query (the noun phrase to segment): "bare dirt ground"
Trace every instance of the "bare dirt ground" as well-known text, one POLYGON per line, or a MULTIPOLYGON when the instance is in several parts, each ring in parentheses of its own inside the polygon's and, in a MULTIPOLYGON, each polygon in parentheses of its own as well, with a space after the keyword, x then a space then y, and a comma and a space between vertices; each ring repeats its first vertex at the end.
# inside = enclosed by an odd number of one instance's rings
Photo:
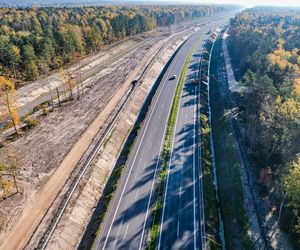
MULTIPOLYGON (((55 186, 55 182, 49 184, 49 180, 50 176, 57 177, 57 181, 63 181, 69 177, 72 169, 66 169, 59 173, 56 170, 65 157, 75 144, 79 150, 84 151, 91 142, 94 135, 86 134, 87 138, 86 145, 76 143, 90 124, 97 116, 106 107, 108 102, 121 87, 127 78, 132 80, 132 73, 141 63, 146 56, 151 47, 165 36, 166 32, 155 32, 151 38, 138 50, 132 55, 126 55, 118 60, 108 69, 111 73, 100 79, 95 79, 92 85, 81 98, 55 110, 42 120, 40 124, 27 134, 26 134, 6 147, 15 152, 22 161, 21 173, 18 177, 18 183, 20 188, 20 192, 10 198, 5 200, 0 203, 0 247, 7 235, 16 224, 26 206, 33 218, 38 211, 30 211, 30 206, 33 200, 39 198, 43 199, 43 197, 36 196, 38 191, 51 192, 52 186, 55 186)), ((69 161, 74 163, 78 150, 69 156, 69 161)), ((99 131, 99 124, 94 124, 99 131)), ((106 115, 112 110, 110 108, 106 115)))

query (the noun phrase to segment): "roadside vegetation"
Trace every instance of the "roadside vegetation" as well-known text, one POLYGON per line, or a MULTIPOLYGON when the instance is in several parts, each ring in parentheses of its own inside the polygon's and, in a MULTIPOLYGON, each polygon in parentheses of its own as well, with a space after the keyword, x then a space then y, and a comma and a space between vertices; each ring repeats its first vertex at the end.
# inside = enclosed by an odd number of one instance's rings
POLYGON ((2 120, 8 118, 15 131, 16 136, 18 136, 19 135, 18 128, 20 121, 18 113, 18 107, 16 97, 15 84, 11 81, 1 76, 0 77, 0 120, 2 120))
POLYGON ((214 183, 214 174, 212 154, 211 141, 210 134, 211 136, 211 130, 209 122, 208 95, 208 85, 207 87, 209 60, 210 50, 213 43, 209 40, 205 45, 202 53, 201 64, 200 92, 200 146, 202 171, 203 175, 204 203, 205 223, 206 241, 208 249, 221 249, 220 228, 218 212, 218 203, 217 201, 214 183))
POLYGON ((132 7, 124 6, 79 7, 59 8, 52 7, 28 8, 1 8, 0 13, 0 75, 14 79, 18 88, 23 80, 31 81, 36 79, 39 75, 46 74, 53 70, 59 69, 69 63, 74 63, 87 54, 100 50, 103 46, 146 31, 152 30, 156 27, 168 26, 186 20, 190 20, 210 15, 232 9, 232 6, 223 6, 219 5, 207 6, 157 6, 145 5, 132 7))
POLYGON ((246 147, 254 163, 254 170, 260 189, 260 193, 269 203, 269 209, 276 213, 279 220, 279 227, 290 235, 296 249, 300 249, 300 177, 299 173, 300 133, 300 27, 300 9, 276 8, 255 8, 246 10, 239 14, 231 21, 229 42, 231 55, 236 71, 236 75, 241 84, 247 88, 245 92, 234 97, 239 106, 240 115, 245 131, 246 147))
POLYGON ((235 146, 236 145, 232 126, 230 124, 230 118, 224 97, 221 93, 221 89, 227 89, 225 65, 224 64, 224 59, 221 53, 221 38, 218 38, 215 44, 213 51, 211 64, 210 91, 212 119, 212 129, 214 141, 216 168, 217 168, 218 186, 218 190, 220 202, 221 213, 224 224, 224 229, 226 248, 229 249, 252 249, 252 245, 248 233, 250 227, 244 206, 244 196, 240 170, 240 165, 235 146))
POLYGON ((158 178, 156 186, 155 202, 153 206, 151 211, 152 217, 152 226, 150 230, 150 242, 147 248, 152 249, 156 249, 159 233, 161 216, 163 205, 163 200, 166 183, 167 171, 171 153, 173 136, 176 122, 177 114, 180 102, 180 99, 189 63, 192 57, 196 44, 200 41, 200 37, 193 45, 188 54, 185 61, 179 80, 175 93, 169 117, 163 144, 163 149, 162 154, 160 159, 161 163, 161 169, 158 178))

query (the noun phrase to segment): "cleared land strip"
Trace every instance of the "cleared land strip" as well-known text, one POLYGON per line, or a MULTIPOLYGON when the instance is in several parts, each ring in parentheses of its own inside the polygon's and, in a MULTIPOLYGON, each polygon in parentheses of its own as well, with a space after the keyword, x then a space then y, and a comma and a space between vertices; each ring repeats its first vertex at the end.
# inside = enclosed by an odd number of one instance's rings
MULTIPOLYGON (((112 45, 104 47, 101 51, 95 54, 89 55, 75 64, 65 68, 65 71, 71 74, 72 78, 78 82, 83 82, 84 87, 88 87, 92 84, 90 79, 95 76, 99 79, 112 72, 116 64, 118 64, 123 57, 130 59, 138 50, 144 47, 149 47, 152 40, 157 42, 169 36, 174 36, 183 30, 191 28, 195 25, 195 21, 189 21, 179 24, 181 25, 173 25, 169 28, 162 28, 140 34, 127 38, 112 45)), ((62 88, 63 80, 59 73, 55 73, 55 74, 28 84, 16 91, 19 98, 20 110, 22 116, 36 106, 48 100, 51 98, 49 92, 52 92, 53 97, 57 95, 56 88, 58 88, 62 96, 65 90, 62 88)))
MULTIPOLYGON (((149 61, 149 57, 145 57, 135 69, 128 77, 124 84, 120 87, 116 93, 109 101, 102 111, 91 124, 86 131, 76 143, 60 165, 54 172, 51 177, 37 194, 32 202, 23 212, 20 219, 14 228, 4 242, 2 246, 5 249, 21 249, 25 246, 46 212, 68 179, 74 168, 77 164, 92 142, 94 138, 103 125, 107 120, 109 116, 122 98, 124 94, 131 85, 131 83, 140 73, 145 64, 149 61)), ((154 54, 155 49, 153 48, 149 51, 149 55, 154 54)))

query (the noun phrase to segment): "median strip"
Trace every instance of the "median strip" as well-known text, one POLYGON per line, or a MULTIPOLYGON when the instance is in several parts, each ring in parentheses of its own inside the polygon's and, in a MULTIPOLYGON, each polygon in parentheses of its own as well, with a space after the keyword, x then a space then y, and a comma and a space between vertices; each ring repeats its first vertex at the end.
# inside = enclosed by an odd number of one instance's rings
POLYGON ((222 247, 220 232, 221 231, 220 224, 221 224, 218 212, 218 202, 216 189, 217 181, 214 177, 214 152, 210 120, 210 106, 209 95, 210 73, 210 58, 214 41, 206 42, 203 54, 202 61, 200 85, 200 104, 201 102, 200 111, 200 146, 201 158, 200 156, 203 172, 203 179, 204 199, 205 227, 205 237, 206 247, 213 249, 221 249, 222 247))

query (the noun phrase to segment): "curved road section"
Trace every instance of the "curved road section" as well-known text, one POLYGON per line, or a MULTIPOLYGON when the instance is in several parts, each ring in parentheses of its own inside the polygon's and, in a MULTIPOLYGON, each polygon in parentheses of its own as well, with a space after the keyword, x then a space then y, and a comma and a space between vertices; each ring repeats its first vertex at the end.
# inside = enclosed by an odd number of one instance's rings
MULTIPOLYGON (((210 22, 199 31, 193 34, 182 46, 173 60, 161 81, 160 85, 153 100, 126 166, 122 175, 120 181, 102 225, 100 233, 94 242, 94 249, 142 249, 145 239, 145 231, 150 228, 150 209, 154 192, 155 179, 160 168, 160 157, 167 123, 176 87, 178 83, 178 78, 170 80, 173 75, 180 75, 187 56, 194 43, 201 37, 202 38, 196 48, 199 49, 202 43, 207 37, 206 32, 211 29, 212 25, 224 24, 228 19, 227 17, 212 23, 218 17, 214 17, 210 22)), ((176 129, 176 141, 173 150, 166 196, 162 226, 159 249, 183 248, 196 249, 201 249, 200 225, 199 180, 195 177, 199 175, 199 165, 195 162, 198 156, 195 147, 197 143, 195 133, 197 126, 195 117, 197 110, 196 106, 198 89, 194 86, 190 87, 186 80, 181 104, 188 109, 187 120, 185 120, 185 109, 180 108, 179 124, 176 129)), ((194 64, 200 60, 195 53, 193 59, 194 64)), ((197 70, 189 69, 188 75, 195 74, 197 70)))

